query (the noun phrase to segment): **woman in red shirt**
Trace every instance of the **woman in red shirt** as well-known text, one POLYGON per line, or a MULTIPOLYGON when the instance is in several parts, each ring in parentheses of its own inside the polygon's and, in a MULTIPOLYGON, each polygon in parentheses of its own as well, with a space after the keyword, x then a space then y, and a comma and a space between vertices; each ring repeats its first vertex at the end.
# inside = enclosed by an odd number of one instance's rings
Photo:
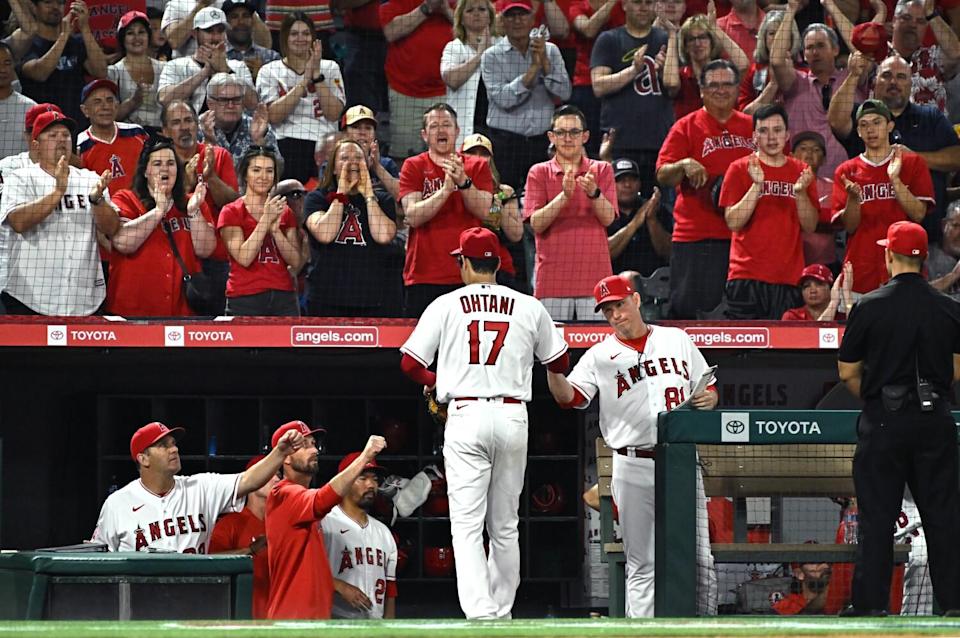
POLYGON ((210 211, 204 209, 205 185, 201 183, 188 201, 184 191, 182 166, 175 153, 171 142, 161 142, 145 148, 140 157, 131 190, 122 190, 110 196, 124 223, 113 237, 107 293, 107 312, 115 315, 163 317, 193 315, 182 292, 183 271, 171 248, 171 238, 190 274, 200 271, 199 259, 209 256, 215 248, 216 238, 210 211))
POLYGON ((669 35, 663 79, 667 94, 674 100, 675 119, 678 119, 701 108, 703 104, 700 94, 699 79, 701 69, 712 60, 720 58, 729 59, 737 68, 741 75, 748 68, 749 60, 744 52, 717 24, 714 6, 711 2, 708 16, 696 15, 688 18, 678 30, 670 22, 666 23, 669 35))
POLYGON ((277 181, 277 158, 270 150, 253 145, 240 161, 237 173, 245 195, 222 208, 217 226, 230 258, 230 268, 226 291, 228 315, 299 316, 299 309, 292 276, 288 266, 296 273, 301 264, 296 216, 286 205, 284 196, 268 196, 277 181))
MULTIPOLYGON (((750 115, 763 104, 771 104, 777 96, 778 88, 772 74, 769 70, 769 55, 774 37, 785 14, 778 9, 767 12, 758 30, 757 46, 754 52, 754 60, 742 78, 737 108, 750 115)), ((801 40, 799 29, 794 21, 792 26, 791 41, 788 53, 791 62, 796 66, 800 56, 801 40)))

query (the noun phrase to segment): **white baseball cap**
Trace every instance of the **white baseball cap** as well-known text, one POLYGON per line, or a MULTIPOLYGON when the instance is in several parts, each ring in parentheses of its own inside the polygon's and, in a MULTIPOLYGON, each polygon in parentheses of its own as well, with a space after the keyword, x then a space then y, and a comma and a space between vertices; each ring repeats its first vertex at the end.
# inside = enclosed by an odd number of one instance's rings
POLYGON ((221 9, 214 7, 206 7, 198 12, 195 17, 193 23, 194 29, 198 29, 205 30, 218 25, 228 25, 225 13, 221 9))

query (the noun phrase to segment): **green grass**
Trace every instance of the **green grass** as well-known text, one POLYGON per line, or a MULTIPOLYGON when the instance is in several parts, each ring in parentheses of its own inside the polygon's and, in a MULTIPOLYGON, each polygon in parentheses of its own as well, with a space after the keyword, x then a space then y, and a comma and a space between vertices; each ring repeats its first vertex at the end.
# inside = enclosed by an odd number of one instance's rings
POLYGON ((842 619, 827 617, 724 617, 711 619, 652 619, 634 620, 612 619, 549 619, 475 622, 440 619, 433 620, 289 622, 211 621, 69 622, 49 621, 27 622, 0 622, 0 638, 15 636, 70 638, 191 638, 221 636, 240 638, 259 636, 282 638, 537 638, 558 637, 711 636, 814 636, 895 635, 899 637, 914 636, 960 636, 960 619, 926 618, 842 619))

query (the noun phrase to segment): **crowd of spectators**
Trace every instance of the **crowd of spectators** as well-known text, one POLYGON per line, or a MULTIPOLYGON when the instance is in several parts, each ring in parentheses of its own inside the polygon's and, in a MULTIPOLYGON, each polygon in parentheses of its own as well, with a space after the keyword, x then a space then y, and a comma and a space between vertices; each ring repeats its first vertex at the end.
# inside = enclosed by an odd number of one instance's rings
POLYGON ((878 240, 895 220, 919 221, 930 235, 929 279, 937 288, 960 299, 960 142, 953 121, 960 121, 960 0, 497 0, 169 0, 11 0, 0 16, 0 288, 5 314, 154 316, 209 315, 417 317, 433 299, 461 284, 451 255, 463 228, 485 225, 501 238, 499 283, 535 294, 558 321, 594 320, 591 284, 613 272, 670 273, 669 317, 836 321, 862 295, 887 280, 878 240))

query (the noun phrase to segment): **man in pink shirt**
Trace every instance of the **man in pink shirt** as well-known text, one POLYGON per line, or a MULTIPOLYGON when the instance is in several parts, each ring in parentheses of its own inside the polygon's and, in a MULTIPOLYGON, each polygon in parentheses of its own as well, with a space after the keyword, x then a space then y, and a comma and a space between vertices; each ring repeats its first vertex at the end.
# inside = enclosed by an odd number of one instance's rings
POLYGON ((732 0, 732 11, 717 20, 717 24, 744 52, 752 61, 757 42, 758 30, 766 14, 757 6, 757 0, 732 0))
POLYGON ((612 274, 605 228, 613 221, 617 213, 616 188, 612 170, 608 163, 588 158, 584 150, 589 134, 583 112, 570 105, 556 109, 548 136, 556 151, 555 157, 549 161, 536 164, 531 168, 526 181, 524 208, 524 218, 529 221, 536 237, 536 253, 534 293, 555 320, 593 320, 599 318, 594 309, 593 286, 596 281, 612 274))

